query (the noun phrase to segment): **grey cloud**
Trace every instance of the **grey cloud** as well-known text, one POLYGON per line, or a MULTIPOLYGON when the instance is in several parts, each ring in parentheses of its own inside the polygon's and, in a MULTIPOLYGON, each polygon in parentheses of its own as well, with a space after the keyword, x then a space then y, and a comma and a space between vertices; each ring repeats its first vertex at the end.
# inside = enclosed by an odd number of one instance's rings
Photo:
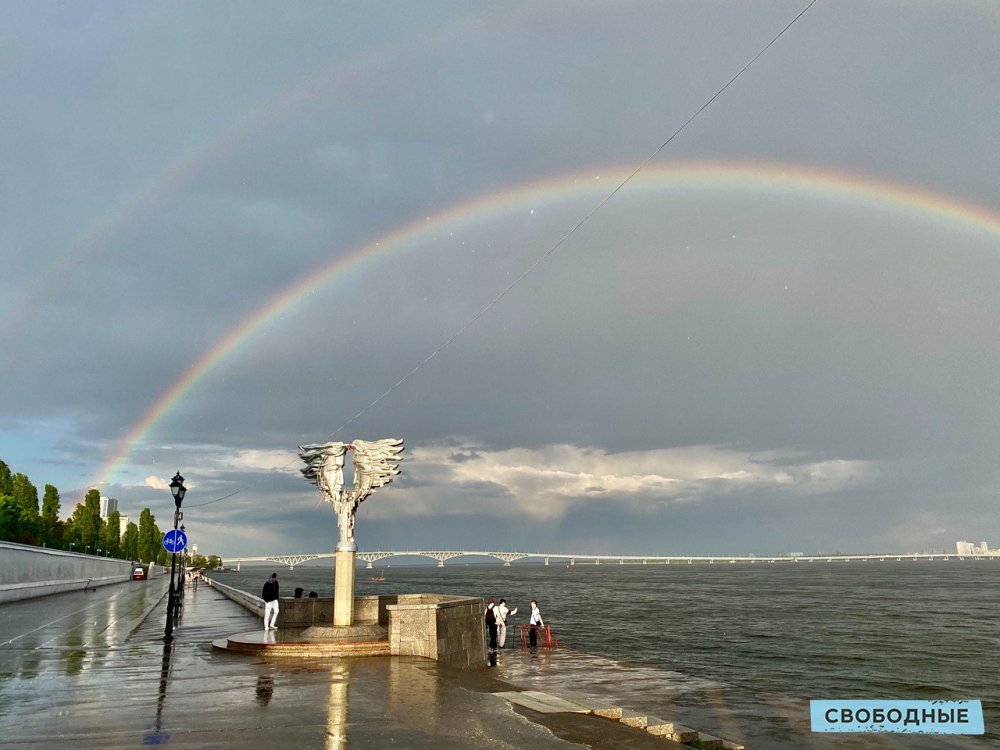
MULTIPOLYGON (((400 227, 516 185, 564 173, 638 164, 801 8, 781 1, 747 8, 712 2, 663 6, 514 5, 481 10, 438 2, 414 10, 327 8, 290 3, 274 8, 222 5, 197 11, 142 3, 114 11, 100 4, 4 7, 2 25, 16 32, 0 52, 0 153, 7 168, 0 182, 0 312, 34 283, 44 290, 14 315, 25 324, 0 332, 0 458, 16 457, 33 479, 75 493, 190 367, 290 285, 400 227), (73 245, 86 249, 62 267, 57 259, 73 245)), ((756 191, 728 190, 724 175, 716 186, 646 190, 630 184, 485 316, 338 437, 404 435, 413 450, 398 484, 374 498, 370 541, 400 544, 389 508, 408 502, 407 531, 435 545, 482 532, 470 517, 435 513, 463 503, 497 523, 497 533, 538 545, 671 546, 773 549, 793 538, 802 548, 920 543, 920 532, 993 537, 1000 370, 997 233, 953 214, 954 222, 907 205, 852 200, 849 183, 836 195, 793 190, 777 174, 765 172, 756 191), (451 485, 451 470, 509 448, 545 452, 567 443, 610 454, 715 446, 743 454, 756 470, 784 471, 801 482, 764 489, 713 479, 680 486, 662 502, 637 504, 600 477, 579 486, 588 501, 542 523, 506 517, 495 506, 505 487, 482 476, 451 485), (861 482, 805 482, 808 467, 840 461, 879 467, 861 482), (450 445, 449 462, 420 467, 419 447, 450 445)), ((109 488, 133 504, 170 501, 141 482, 162 467, 185 468, 204 495, 240 494, 201 511, 215 542, 229 553, 254 543, 254 524, 270 524, 268 543, 328 544, 330 515, 304 483, 267 465, 225 466, 224 456, 283 450, 333 434, 467 322, 596 204, 604 192, 462 219, 410 247, 372 257, 272 319, 190 388, 129 454, 109 488)), ((991 18, 979 7, 909 11, 875 3, 860 16, 847 6, 817 4, 652 163, 653 167, 689 159, 777 161, 894 183, 985 206, 996 206, 997 113, 988 106, 1000 69, 991 18)))

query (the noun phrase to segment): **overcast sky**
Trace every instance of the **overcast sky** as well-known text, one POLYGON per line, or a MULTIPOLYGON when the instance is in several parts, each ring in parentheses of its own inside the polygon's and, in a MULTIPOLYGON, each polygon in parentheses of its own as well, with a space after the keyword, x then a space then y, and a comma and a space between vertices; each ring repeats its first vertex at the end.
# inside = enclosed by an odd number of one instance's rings
POLYGON ((476 548, 665 554, 951 549, 958 538, 1000 544, 1000 10, 995 2, 818 2, 601 209, 460 336, 352 423, 337 431, 470 321, 606 197, 804 8, 806 2, 420 3, 418 4, 20 2, 0 5, 0 458, 35 481, 61 489, 64 515, 95 484, 134 519, 148 505, 165 528, 173 505, 165 484, 177 469, 188 479, 185 524, 201 551, 226 555, 330 551, 337 540, 336 517, 298 473, 297 444, 401 436, 407 443, 402 477, 361 505, 357 529, 360 548, 476 548))

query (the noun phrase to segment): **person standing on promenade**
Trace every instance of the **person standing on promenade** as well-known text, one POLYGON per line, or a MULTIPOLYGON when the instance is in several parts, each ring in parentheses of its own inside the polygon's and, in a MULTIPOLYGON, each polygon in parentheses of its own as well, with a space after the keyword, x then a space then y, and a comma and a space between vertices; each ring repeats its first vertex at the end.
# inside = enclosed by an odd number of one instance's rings
POLYGON ((531 600, 530 604, 531 608, 531 614, 529 620, 529 643, 532 648, 537 647, 537 627, 544 627, 544 623, 536 600, 531 600))
POLYGON ((272 573, 270 577, 264 584, 261 597, 265 601, 264 618, 264 630, 276 630, 277 628, 275 624, 279 613, 279 586, 276 573, 272 573))
POLYGON ((485 621, 489 636, 489 652, 495 652, 497 648, 497 632, 498 626, 494 600, 491 596, 487 602, 485 616, 485 621))
POLYGON ((499 605, 495 608, 497 617, 498 639, 498 645, 501 649, 505 647, 505 642, 507 631, 508 616, 517 614, 517 607, 512 610, 508 609, 505 598, 501 598, 499 605))

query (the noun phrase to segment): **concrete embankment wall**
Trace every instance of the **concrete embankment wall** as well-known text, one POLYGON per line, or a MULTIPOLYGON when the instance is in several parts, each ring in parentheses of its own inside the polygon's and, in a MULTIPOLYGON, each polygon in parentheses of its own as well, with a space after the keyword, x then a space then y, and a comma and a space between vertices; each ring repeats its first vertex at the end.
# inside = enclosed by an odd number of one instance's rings
MULTIPOLYGON (((216 589, 225 596, 239 604, 250 611, 255 613, 262 618, 263 616, 265 604, 262 598, 250 594, 234 587, 220 583, 206 576, 205 580, 212 588, 216 589)), ((279 610, 284 608, 279 606, 279 610)))
MULTIPOLYGON (((462 669, 481 669, 486 662, 486 647, 484 625, 485 606, 482 599, 436 594, 357 596, 354 602, 354 623, 378 623, 388 629, 391 655, 422 656, 462 669)), ((333 597, 296 599, 283 597, 280 601, 278 627, 307 627, 311 625, 328 625, 333 622, 333 597)), ((208 584, 258 616, 263 616, 264 604, 262 598, 210 579, 208 584)))
POLYGON ((486 646, 484 624, 485 605, 483 599, 431 594, 397 596, 398 602, 388 606, 391 654, 425 656, 459 669, 482 669, 486 662, 486 646))
MULTIPOLYGON (((126 581, 131 577, 132 563, 128 561, 0 541, 0 603, 14 601, 74 590, 82 590, 85 585, 91 587, 126 581)), ((158 568, 153 575, 162 575, 162 569, 158 568)))

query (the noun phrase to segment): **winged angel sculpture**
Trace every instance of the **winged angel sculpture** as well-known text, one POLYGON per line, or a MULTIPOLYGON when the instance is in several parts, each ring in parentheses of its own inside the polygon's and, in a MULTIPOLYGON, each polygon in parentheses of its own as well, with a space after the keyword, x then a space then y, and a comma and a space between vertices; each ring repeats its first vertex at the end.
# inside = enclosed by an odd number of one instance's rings
POLYGON ((300 446, 300 456, 307 466, 299 471, 320 489, 326 501, 333 504, 338 516, 339 541, 338 549, 356 549, 354 538, 355 517, 358 505, 377 489, 390 483, 400 472, 397 465, 401 458, 400 453, 404 450, 403 439, 390 438, 376 441, 355 440, 351 443, 333 442, 300 446), (344 489, 344 470, 347 450, 353 451, 354 487, 344 489))

